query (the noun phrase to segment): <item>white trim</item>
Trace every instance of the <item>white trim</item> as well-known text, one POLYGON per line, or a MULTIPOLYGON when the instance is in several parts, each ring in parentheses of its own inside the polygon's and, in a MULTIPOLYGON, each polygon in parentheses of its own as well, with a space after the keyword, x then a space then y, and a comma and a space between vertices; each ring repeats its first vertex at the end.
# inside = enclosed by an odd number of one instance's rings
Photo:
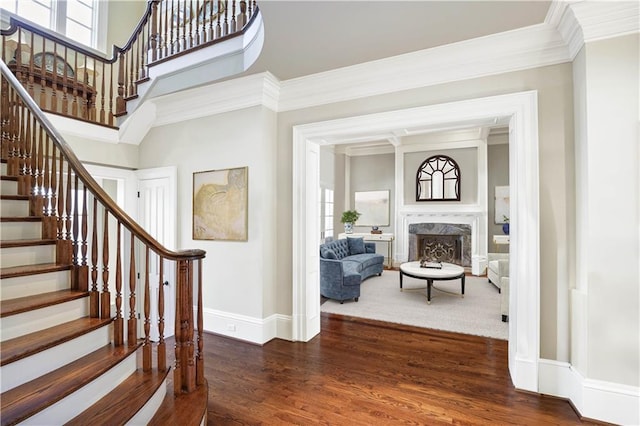
POLYGON ((616 383, 584 378, 581 373, 568 363, 544 359, 540 359, 539 363, 540 381, 540 393, 546 394, 568 399, 583 417, 608 422, 613 424, 636 425, 640 424, 640 388, 616 383))
POLYGON ((278 111, 286 111, 378 95, 514 71, 562 63, 570 60, 568 50, 558 32, 549 25, 541 24, 400 55, 283 81, 278 111))
POLYGON ((593 41, 620 36, 640 31, 640 4, 636 1, 573 1, 553 1, 548 12, 545 23, 557 29, 569 49, 570 60, 574 59, 584 44, 593 41))
POLYGON ((275 314, 263 319, 207 308, 203 308, 203 330, 209 332, 241 340, 258 344, 263 344, 275 338, 291 340, 293 320, 290 316, 275 314))
POLYGON ((540 269, 539 237, 540 221, 538 207, 538 171, 537 92, 531 91, 406 109, 293 126, 293 254, 293 311, 294 325, 292 339, 308 342, 314 335, 308 332, 320 328, 319 321, 307 313, 308 298, 319 291, 319 279, 310 282, 307 272, 309 266, 313 267, 313 257, 318 250, 311 250, 310 231, 317 206, 306 201, 317 199, 317 188, 306 184, 309 179, 308 160, 310 147, 328 140, 338 141, 343 137, 405 128, 437 126, 443 124, 468 123, 497 117, 510 119, 510 175, 512 207, 512 243, 519 253, 511 259, 512 276, 517 285, 512 286, 510 304, 509 367, 514 384, 517 388, 536 392, 538 388, 539 327, 540 269), (308 325, 307 321, 318 321, 308 325))
POLYGON ((135 219, 138 217, 136 192, 137 188, 137 179, 134 171, 119 168, 89 164, 83 164, 92 177, 97 180, 102 179, 111 179, 118 182, 117 186, 116 203, 130 216, 135 219))

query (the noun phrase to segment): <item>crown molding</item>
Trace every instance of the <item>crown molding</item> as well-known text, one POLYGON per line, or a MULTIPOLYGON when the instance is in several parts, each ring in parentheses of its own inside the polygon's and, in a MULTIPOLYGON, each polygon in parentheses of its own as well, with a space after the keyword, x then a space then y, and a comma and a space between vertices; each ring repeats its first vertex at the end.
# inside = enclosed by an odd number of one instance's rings
POLYGON ((636 1, 605 1, 569 0, 567 1, 553 1, 546 18, 545 23, 557 29, 568 47, 572 61, 585 43, 640 32, 640 3, 636 1))
POLYGON ((153 100, 156 105, 157 111, 154 127, 186 120, 194 119, 222 113, 260 105, 273 109, 277 108, 280 82, 271 73, 260 73, 203 87, 188 90, 160 97, 153 100))
POLYGON ((544 23, 528 27, 392 57, 328 71, 294 79, 283 81, 280 97, 279 111, 286 111, 424 87, 456 81, 566 62, 570 60, 568 50, 563 39, 554 28, 544 23))

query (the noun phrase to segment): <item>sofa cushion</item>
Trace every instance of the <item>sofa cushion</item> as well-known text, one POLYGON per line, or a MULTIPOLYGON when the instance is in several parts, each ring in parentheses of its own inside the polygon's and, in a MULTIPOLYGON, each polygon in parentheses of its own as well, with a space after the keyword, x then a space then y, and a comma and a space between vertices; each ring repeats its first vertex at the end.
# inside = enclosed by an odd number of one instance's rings
POLYGON ((356 263, 360 265, 359 272, 371 266, 384 263, 384 256, 379 254, 372 254, 368 253, 366 254, 362 254, 354 255, 346 257, 343 261, 350 261, 356 263))
POLYGON ((361 254, 365 253, 365 244, 363 238, 347 238, 349 250, 349 255, 354 255, 361 254))
POLYGON ((321 247, 320 251, 320 255, 322 258, 329 259, 337 259, 337 256, 335 252, 334 251, 330 249, 325 247, 321 247))

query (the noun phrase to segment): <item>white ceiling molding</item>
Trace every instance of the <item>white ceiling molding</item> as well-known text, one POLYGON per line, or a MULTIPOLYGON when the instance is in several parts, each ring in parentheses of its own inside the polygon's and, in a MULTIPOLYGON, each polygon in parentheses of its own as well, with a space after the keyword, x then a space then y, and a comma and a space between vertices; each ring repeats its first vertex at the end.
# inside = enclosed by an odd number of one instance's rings
POLYGON ((555 28, 545 24, 537 25, 451 44, 315 74, 282 82, 279 111, 286 111, 429 86, 433 85, 566 62, 570 60, 568 50, 564 41, 555 28))
POLYGON ((261 105, 277 111, 279 88, 280 84, 276 77, 269 73, 261 73, 235 79, 163 96, 153 100, 157 107, 157 114, 154 126, 164 125, 251 107, 261 105))
POLYGON ((573 60, 584 44, 593 41, 635 33, 640 31, 640 1, 600 1, 568 0, 566 1, 553 1, 546 18, 545 23, 557 29, 569 48, 571 61, 573 60))
POLYGON ((360 156, 375 155, 388 154, 394 154, 395 150, 394 146, 384 143, 385 144, 361 146, 354 145, 356 146, 350 146, 340 147, 336 148, 336 152, 340 152, 346 155, 351 157, 360 156))

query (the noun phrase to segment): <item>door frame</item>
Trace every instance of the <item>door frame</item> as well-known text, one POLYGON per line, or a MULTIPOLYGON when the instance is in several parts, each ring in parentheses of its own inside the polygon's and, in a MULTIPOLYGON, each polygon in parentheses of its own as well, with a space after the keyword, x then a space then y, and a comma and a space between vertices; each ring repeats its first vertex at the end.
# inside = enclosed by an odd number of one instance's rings
MULTIPOLYGON (((163 216, 165 227, 165 239, 162 243, 168 250, 176 250, 177 232, 177 166, 165 166, 161 167, 136 170, 134 173, 136 177, 136 193, 140 188, 139 183, 143 180, 168 178, 169 182, 168 196, 167 197, 168 205, 163 216)), ((174 322, 175 318, 176 272, 175 261, 164 261, 164 280, 169 282, 169 290, 165 297, 165 304, 170 303, 174 306, 173 311, 174 320, 166 321, 166 308, 165 311, 165 321, 164 338, 169 337, 175 334, 175 327, 174 322), (168 280, 167 277, 173 277, 168 280)), ((136 221, 141 222, 140 219, 144 213, 143 209, 140 205, 140 197, 137 197, 138 204, 136 221)), ((141 276, 138 280, 137 290, 138 294, 143 294, 141 289, 145 279, 141 276)), ((142 313, 143 302, 143 298, 138 298, 138 311, 142 313)), ((144 253, 139 253, 137 257, 141 263, 144 257, 144 253)), ((139 325, 141 333, 144 324, 140 320, 139 325)), ((137 270, 142 272, 142 266, 137 270)))
POLYGON ((320 307, 316 300, 319 293, 319 277, 317 271, 317 230, 318 152, 320 146, 335 145, 361 140, 397 139, 407 129, 440 130, 492 125, 502 119, 509 122, 510 227, 511 231, 509 330, 509 368, 515 388, 538 392, 538 367, 540 339, 540 233, 538 158, 538 109, 537 90, 405 109, 293 126, 293 213, 292 270, 293 288, 292 313, 292 339, 296 341, 308 341, 320 332, 320 307))

